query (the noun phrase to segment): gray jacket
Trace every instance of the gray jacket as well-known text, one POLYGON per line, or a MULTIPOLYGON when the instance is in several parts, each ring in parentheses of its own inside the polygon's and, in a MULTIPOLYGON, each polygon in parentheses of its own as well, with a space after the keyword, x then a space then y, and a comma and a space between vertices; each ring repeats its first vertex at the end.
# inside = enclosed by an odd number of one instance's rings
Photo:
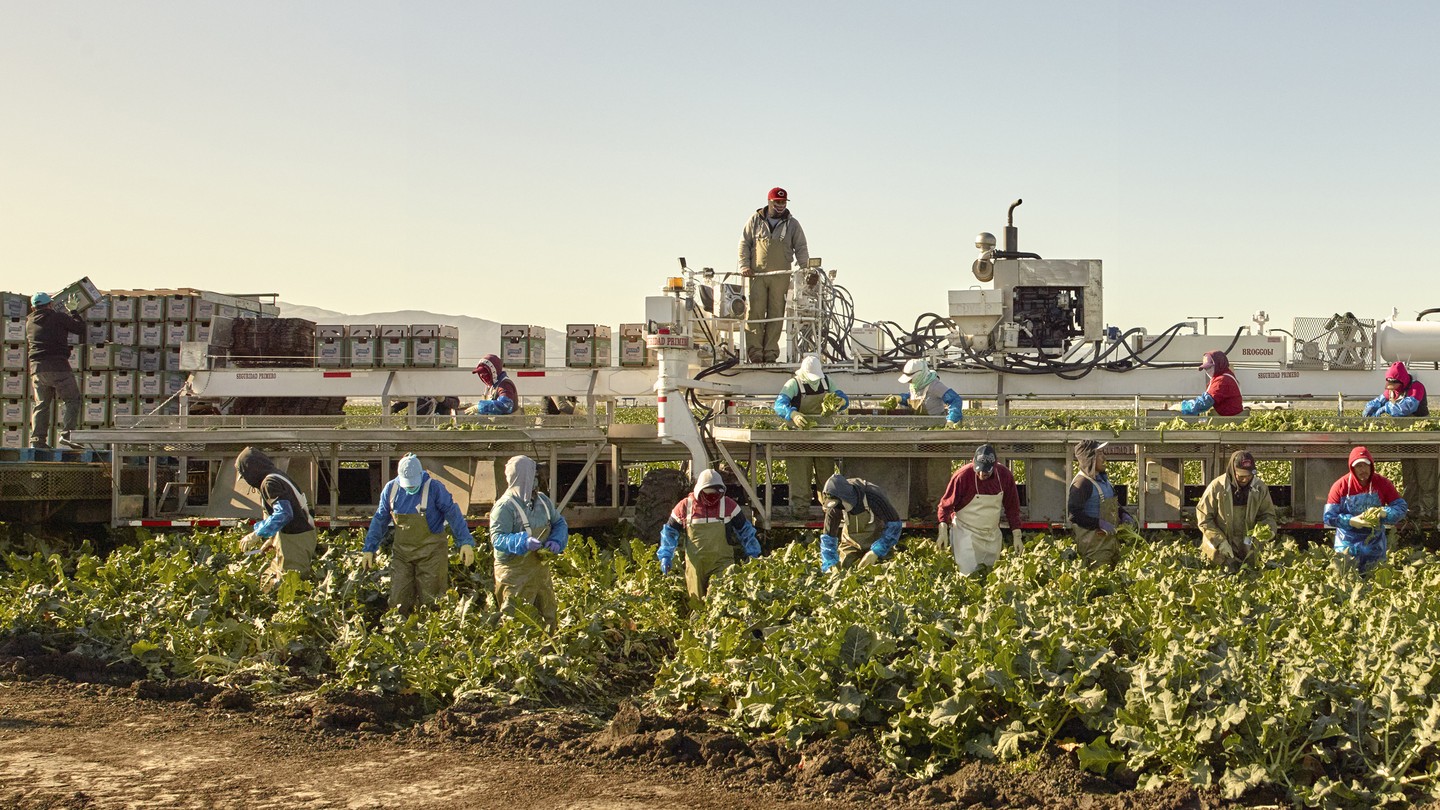
POLYGON ((767 217, 768 205, 757 210, 748 220, 743 230, 739 246, 738 269, 743 270, 749 268, 758 273, 790 270, 792 260, 802 267, 808 262, 809 257, 807 241, 800 224, 787 210, 775 228, 771 229, 767 217))

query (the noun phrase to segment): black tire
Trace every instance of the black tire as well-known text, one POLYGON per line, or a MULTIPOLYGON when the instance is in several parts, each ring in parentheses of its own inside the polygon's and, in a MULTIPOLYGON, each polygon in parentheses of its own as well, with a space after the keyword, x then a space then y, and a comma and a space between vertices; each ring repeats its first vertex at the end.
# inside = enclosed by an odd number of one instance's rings
POLYGON ((660 468, 648 472, 643 478, 636 498, 634 528, 639 539, 649 544, 658 545, 660 538, 660 531, 677 503, 687 495, 691 486, 688 477, 678 469, 660 468))

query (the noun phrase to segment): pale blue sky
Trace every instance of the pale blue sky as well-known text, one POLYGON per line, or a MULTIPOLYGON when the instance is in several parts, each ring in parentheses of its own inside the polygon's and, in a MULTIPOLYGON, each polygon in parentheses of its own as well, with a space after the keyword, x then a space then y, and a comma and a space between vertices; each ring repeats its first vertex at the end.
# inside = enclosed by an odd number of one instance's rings
POLYGON ((1020 196, 1021 247, 1050 257, 1103 259, 1108 323, 1157 328, 1193 315, 1226 315, 1213 329, 1233 330, 1262 308, 1286 328, 1291 317, 1349 310, 1370 317, 1440 305, 1434 265, 1440 253, 1440 159, 1436 159, 1440 5, 1429 3, 898 2, 737 4, 688 2, 448 3, 298 2, 0 2, 0 289, 54 289, 85 273, 103 287, 200 287, 232 292, 277 291, 285 301, 351 312, 416 308, 517 323, 633 322, 682 254, 694 265, 733 269, 740 226, 774 184, 788 188, 812 248, 854 293, 861 316, 911 323, 921 312, 945 312, 947 290, 969 286, 974 234, 1001 231, 1006 205, 1020 196))

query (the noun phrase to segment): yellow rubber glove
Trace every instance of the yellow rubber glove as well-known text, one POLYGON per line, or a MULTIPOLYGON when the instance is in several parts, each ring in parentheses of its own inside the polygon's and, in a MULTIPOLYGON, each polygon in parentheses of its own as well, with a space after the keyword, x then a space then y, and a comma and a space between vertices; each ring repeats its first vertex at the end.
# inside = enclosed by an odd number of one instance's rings
POLYGON ((867 551, 857 564, 857 568, 863 568, 878 564, 880 558, 872 551, 867 551))
POLYGON ((242 552, 250 551, 259 548, 263 541, 255 532, 251 531, 239 540, 239 547, 242 552))
POLYGON ((475 561, 475 549, 473 545, 463 545, 460 550, 460 560, 462 565, 468 567, 472 566, 475 561))
POLYGON ((804 430, 812 428, 815 422, 804 414, 798 411, 791 413, 791 422, 798 428, 804 430))
POLYGON ((897 410, 900 406, 900 397, 897 395, 891 395, 882 400, 880 404, 881 408, 888 410, 897 410))
POLYGON ((361 556, 361 569, 368 571, 374 567, 375 557, 375 552, 363 552, 361 556))

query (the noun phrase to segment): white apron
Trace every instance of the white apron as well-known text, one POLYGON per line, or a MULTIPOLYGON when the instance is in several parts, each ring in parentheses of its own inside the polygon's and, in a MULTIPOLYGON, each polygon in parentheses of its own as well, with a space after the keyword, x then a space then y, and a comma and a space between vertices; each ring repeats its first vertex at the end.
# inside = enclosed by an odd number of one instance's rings
POLYGON ((975 495, 967 505, 953 516, 949 533, 951 550, 957 565, 963 574, 973 573, 980 565, 993 566, 998 560, 1003 540, 999 525, 1002 512, 1003 493, 975 495))

